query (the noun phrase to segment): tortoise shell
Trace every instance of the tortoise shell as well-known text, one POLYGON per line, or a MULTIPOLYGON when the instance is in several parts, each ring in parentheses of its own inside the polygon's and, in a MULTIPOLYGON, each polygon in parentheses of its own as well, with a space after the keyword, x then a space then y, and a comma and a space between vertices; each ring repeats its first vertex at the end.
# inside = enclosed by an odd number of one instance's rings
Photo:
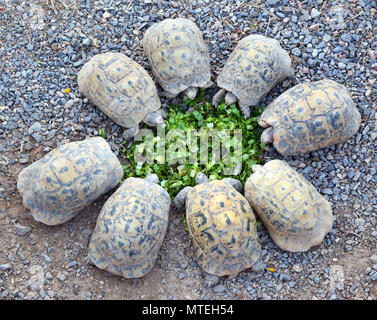
POLYGON ((105 203, 99 215, 95 229, 90 240, 88 256, 95 265, 112 273, 127 278, 134 278, 141 277, 151 270, 156 260, 165 236, 167 228, 171 201, 168 192, 157 184, 149 182, 143 179, 131 177, 125 180, 115 193, 105 203))
POLYGON ((238 44, 230 55, 224 67, 218 76, 217 81, 218 86, 234 94, 241 105, 248 106, 257 105, 262 99, 276 84, 292 74, 291 60, 287 52, 281 48, 277 40, 265 37, 261 35, 249 35, 238 42, 238 44))
POLYGON ((164 90, 172 95, 176 95, 190 87, 205 87, 210 80, 211 76, 209 54, 208 46, 204 41, 201 33, 197 26, 190 20, 181 18, 175 19, 166 19, 158 23, 151 26, 145 33, 142 43, 144 49, 147 57, 151 65, 153 73, 164 90))
POLYGON ((68 143, 53 150, 37 161, 22 170, 18 176, 17 187, 23 199, 24 206, 30 210, 34 219, 48 225, 56 225, 61 224, 72 218, 93 201, 116 186, 123 176, 123 170, 117 158, 112 152, 108 143, 102 137, 94 137, 81 141, 68 143))
POLYGON ((283 155, 295 155, 320 149, 335 144, 344 142, 357 133, 361 121, 361 117, 345 86, 328 79, 324 79, 316 82, 303 83, 295 86, 285 92, 272 102, 264 111, 260 118, 259 122, 264 126, 268 125, 273 127, 273 144, 276 150, 283 155))
POLYGON ((150 113, 160 109, 161 103, 157 93, 157 89, 152 79, 146 71, 136 62, 121 53, 107 52, 109 53, 99 54, 94 56, 83 66, 78 75, 78 84, 80 92, 84 94, 87 98, 109 117, 119 125, 128 128, 135 127, 150 113))
POLYGON ((261 249, 257 236, 256 221, 253 211, 246 199, 229 184, 220 180, 213 181, 200 184, 191 189, 187 195, 186 202, 186 219, 191 237, 197 262, 202 269, 208 273, 219 276, 235 274, 254 265, 260 259, 261 249))
POLYGON ((328 201, 301 175, 283 161, 279 160, 273 160, 262 166, 253 166, 254 173, 247 179, 245 186, 245 196, 258 215, 269 232, 275 244, 284 250, 295 252, 308 250, 311 247, 320 244, 325 236, 332 228, 333 218, 331 207, 328 201))

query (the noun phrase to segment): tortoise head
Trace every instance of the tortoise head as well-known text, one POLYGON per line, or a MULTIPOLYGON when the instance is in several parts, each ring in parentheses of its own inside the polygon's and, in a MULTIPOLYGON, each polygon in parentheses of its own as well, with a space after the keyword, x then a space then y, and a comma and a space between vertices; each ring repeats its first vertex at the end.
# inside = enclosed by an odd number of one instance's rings
POLYGON ((196 184, 198 185, 204 183, 209 182, 209 181, 208 177, 203 173, 199 172, 196 175, 196 184))
POLYGON ((155 174, 150 174, 144 179, 148 182, 156 184, 159 184, 159 179, 157 175, 155 174))
POLYGON ((155 127, 160 124, 164 123, 163 117, 162 116, 160 112, 156 111, 148 114, 146 116, 143 120, 143 122, 147 125, 151 127, 155 127))

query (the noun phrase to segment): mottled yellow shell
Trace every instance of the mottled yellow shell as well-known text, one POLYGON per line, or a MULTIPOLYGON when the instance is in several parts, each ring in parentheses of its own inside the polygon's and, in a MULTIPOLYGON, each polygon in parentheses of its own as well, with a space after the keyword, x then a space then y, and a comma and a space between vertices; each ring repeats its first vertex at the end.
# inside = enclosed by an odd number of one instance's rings
POLYGON ((194 249, 197 262, 202 269, 208 273, 220 276, 235 274, 243 270, 251 267, 258 261, 261 251, 257 236, 256 223, 254 214, 249 204, 245 198, 230 185, 220 180, 216 180, 198 185, 188 192, 186 200, 186 218, 194 249))
POLYGON ((174 95, 178 94, 191 86, 196 87, 203 87, 210 81, 211 75, 210 70, 208 45, 204 42, 201 33, 197 26, 190 20, 181 18, 175 19, 166 19, 151 26, 145 33, 142 43, 144 49, 152 68, 153 73, 164 90, 174 95))
POLYGON ((353 135, 357 133, 361 121, 361 117, 345 86, 328 79, 324 79, 316 82, 310 82, 297 85, 283 93, 270 104, 266 108, 261 116, 260 121, 273 127, 273 144, 276 150, 283 155, 295 155, 320 149, 328 146, 346 141, 353 135))
POLYGON ((167 230, 171 200, 167 191, 157 184, 149 182, 140 178, 127 178, 114 194, 107 200, 100 213, 89 245, 88 256, 95 265, 112 273, 127 278, 134 278, 141 277, 151 270, 156 260, 167 230))
POLYGON ((17 187, 23 199, 24 206, 30 210, 34 219, 49 225, 55 225, 64 223, 79 213, 85 207, 101 195, 109 191, 117 185, 123 176, 123 171, 118 159, 112 151, 106 140, 100 137, 93 137, 82 141, 72 142, 61 146, 51 151, 39 160, 22 170, 18 177, 17 187))
POLYGON ((247 180, 245 186, 245 196, 256 212, 269 232, 276 245, 278 245, 281 249, 294 252, 305 251, 311 247, 320 244, 325 236, 332 228, 333 218, 331 207, 328 201, 301 175, 293 169, 286 162, 279 160, 273 160, 262 166, 257 166, 255 171, 247 180))
POLYGON ((80 92, 82 93, 111 119, 121 126, 128 128, 135 127, 150 113, 159 109, 161 105, 156 86, 147 72, 136 62, 121 53, 107 52, 109 53, 95 55, 83 66, 78 75, 78 84, 80 92))
POLYGON ((279 82, 288 76, 292 75, 291 60, 287 52, 283 50, 277 40, 259 35, 255 34, 246 37, 239 41, 239 42, 229 57, 223 69, 217 79, 218 86, 231 92, 237 97, 240 104, 246 106, 252 106, 257 105, 268 92, 279 82))

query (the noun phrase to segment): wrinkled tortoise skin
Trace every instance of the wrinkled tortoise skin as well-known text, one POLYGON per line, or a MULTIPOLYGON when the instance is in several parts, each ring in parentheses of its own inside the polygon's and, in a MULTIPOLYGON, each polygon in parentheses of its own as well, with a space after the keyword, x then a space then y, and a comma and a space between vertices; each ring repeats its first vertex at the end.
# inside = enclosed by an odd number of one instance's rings
POLYGON ((166 19, 151 26, 145 33, 142 43, 144 49, 147 57, 151 65, 153 73, 164 90, 173 95, 176 95, 190 87, 205 87, 210 80, 211 76, 209 54, 208 46, 204 41, 201 33, 197 26, 190 20, 181 18, 175 19, 166 19))
POLYGON ((102 137, 95 137, 81 141, 68 143, 53 150, 37 161, 22 170, 18 176, 17 187, 23 199, 24 206, 30 210, 34 219, 48 225, 56 225, 61 224, 72 218, 93 201, 116 186, 122 178, 123 170, 117 158, 112 152, 108 143, 102 137))
POLYGON ((333 218, 331 207, 328 201, 301 175, 293 169, 286 162, 279 160, 272 160, 263 166, 259 166, 251 176, 247 180, 245 186, 245 196, 269 232, 276 245, 284 250, 295 252, 306 251, 311 247, 320 244, 325 236, 332 228, 333 218))
POLYGON ((146 71, 136 62, 121 53, 110 53, 98 54, 93 57, 83 66, 78 75, 78 83, 80 92, 84 94, 89 100, 120 126, 128 128, 135 127, 145 118, 147 114, 160 109, 161 104, 158 96, 157 89, 152 79, 146 71))
POLYGON ((207 273, 219 276, 235 274, 254 265, 260 259, 261 248, 257 238, 256 221, 253 211, 246 199, 229 184, 219 180, 209 182, 200 184, 191 189, 187 195, 186 202, 186 219, 193 244, 196 260, 200 267, 207 273))
POLYGON ((234 94, 237 98, 240 104, 246 106, 252 106, 257 105, 268 92, 279 82, 285 78, 292 75, 291 60, 287 52, 281 48, 277 40, 258 35, 251 35, 241 39, 230 55, 223 69, 217 79, 218 86, 234 94))
POLYGON ((162 244, 164 240, 167 228, 171 201, 168 192, 157 184, 148 182, 143 179, 131 177, 125 180, 119 188, 106 202, 101 211, 89 245, 89 258, 97 267, 127 278, 134 278, 141 277, 151 270, 155 262, 162 244))
POLYGON ((278 152, 283 155, 296 155, 324 148, 331 145, 344 142, 357 133, 361 121, 361 117, 346 88, 340 84, 328 79, 324 79, 316 82, 311 82, 299 84, 285 92, 276 99, 266 108, 261 116, 260 121, 264 123, 273 127, 273 145, 278 152))

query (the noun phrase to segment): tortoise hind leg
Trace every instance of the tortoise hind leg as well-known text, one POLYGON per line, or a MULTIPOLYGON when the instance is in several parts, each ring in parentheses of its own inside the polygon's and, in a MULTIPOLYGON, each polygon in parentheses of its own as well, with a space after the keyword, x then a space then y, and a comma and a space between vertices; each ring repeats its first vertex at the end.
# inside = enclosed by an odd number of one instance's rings
POLYGON ((205 89, 212 87, 214 84, 214 82, 210 80, 203 86, 201 87, 205 89))
POLYGON ((212 100, 212 104, 216 107, 219 105, 224 98, 226 94, 226 90, 225 89, 221 89, 213 96, 212 100))
POLYGON ((247 119, 251 116, 250 107, 247 105, 241 104, 239 100, 239 108, 244 118, 247 119))
POLYGON ((251 268, 253 272, 257 273, 257 274, 261 273, 265 271, 267 267, 265 263, 259 258, 251 268))
POLYGON ((174 206, 177 208, 183 208, 185 204, 186 199, 188 192, 193 188, 189 186, 187 186, 181 190, 176 196, 173 201, 174 206))
POLYGON ((128 140, 134 137, 139 131, 139 127, 137 124, 137 126, 124 130, 122 135, 125 140, 128 140))
POLYGON ((237 98, 233 93, 229 92, 228 91, 225 97, 225 101, 226 105, 236 104, 235 103, 237 102, 237 98))

